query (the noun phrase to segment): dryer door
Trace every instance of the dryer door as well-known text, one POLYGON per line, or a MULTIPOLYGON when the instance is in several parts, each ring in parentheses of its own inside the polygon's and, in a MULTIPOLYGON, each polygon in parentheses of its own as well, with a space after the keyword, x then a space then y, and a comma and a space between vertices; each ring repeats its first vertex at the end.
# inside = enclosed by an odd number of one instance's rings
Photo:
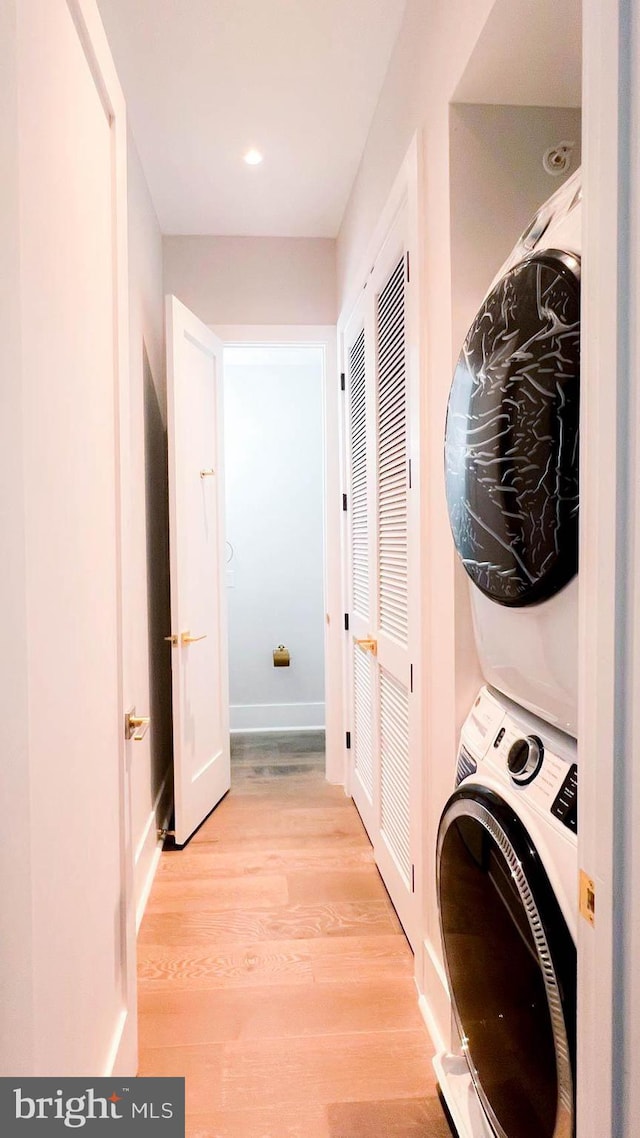
POLYGON ((551 249, 528 257, 506 273, 488 295, 468 333, 455 370, 448 406, 445 449, 446 487, 450 520, 457 551, 469 576, 483 593, 502 605, 519 607, 541 602, 560 590, 578 571, 578 436, 580 325, 580 264, 576 256, 551 249))
POLYGON ((491 791, 462 786, 449 800, 440 821, 437 857, 438 894, 444 955, 455 1017, 474 1084, 489 1120, 499 1138, 570 1138, 574 1133, 574 1084, 576 981, 576 950, 549 880, 525 828, 509 806, 491 791))

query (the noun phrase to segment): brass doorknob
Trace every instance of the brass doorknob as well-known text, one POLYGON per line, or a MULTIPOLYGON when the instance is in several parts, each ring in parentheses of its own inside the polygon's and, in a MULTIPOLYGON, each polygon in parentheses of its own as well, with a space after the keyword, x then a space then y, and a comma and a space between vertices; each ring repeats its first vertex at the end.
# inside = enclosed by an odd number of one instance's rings
POLYGON ((203 640, 207 638, 207 633, 199 636, 192 636, 189 629, 181 634, 181 641, 182 645, 187 645, 203 640))
POLYGON ((133 708, 125 714, 125 740, 141 741, 144 737, 150 724, 150 717, 146 716, 138 716, 135 712, 135 708, 133 708))
POLYGON ((364 650, 370 652, 373 656, 377 656, 377 640, 370 638, 354 638, 356 644, 364 650))

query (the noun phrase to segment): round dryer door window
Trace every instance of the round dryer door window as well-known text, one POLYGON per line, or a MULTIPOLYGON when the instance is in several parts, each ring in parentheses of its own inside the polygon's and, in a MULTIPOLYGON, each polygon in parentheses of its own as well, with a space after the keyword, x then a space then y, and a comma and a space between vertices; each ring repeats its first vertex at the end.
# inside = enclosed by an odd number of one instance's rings
POLYGON ((506 606, 524 606, 544 601, 563 588, 578 570, 578 460, 580 312, 580 264, 576 256, 552 250, 530 256, 507 272, 486 298, 469 331, 456 366, 448 406, 445 449, 446 490, 451 526, 458 554, 474 584, 493 600, 506 606))
POLYGON ((462 788, 449 799, 441 820, 438 838, 438 897, 445 962, 454 1011, 462 1044, 480 1101, 498 1138, 570 1138, 574 1133, 574 1087, 576 980, 576 953, 574 944, 543 866, 522 823, 504 801, 488 790, 462 788))

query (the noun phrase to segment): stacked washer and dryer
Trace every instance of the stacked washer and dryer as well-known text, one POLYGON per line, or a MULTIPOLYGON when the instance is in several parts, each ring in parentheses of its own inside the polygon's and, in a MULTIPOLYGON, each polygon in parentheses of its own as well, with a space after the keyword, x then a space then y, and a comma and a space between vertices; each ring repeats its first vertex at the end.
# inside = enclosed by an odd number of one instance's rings
POLYGON ((497 275, 469 331, 456 366, 449 400, 445 447, 446 492, 455 547, 468 575, 477 652, 485 681, 462 729, 454 791, 441 816, 437 849, 437 882, 443 952, 460 1050, 436 1056, 435 1065, 442 1093, 461 1138, 572 1138, 575 1131, 575 1070, 577 867, 577 625, 581 186, 578 170, 540 210, 497 275))

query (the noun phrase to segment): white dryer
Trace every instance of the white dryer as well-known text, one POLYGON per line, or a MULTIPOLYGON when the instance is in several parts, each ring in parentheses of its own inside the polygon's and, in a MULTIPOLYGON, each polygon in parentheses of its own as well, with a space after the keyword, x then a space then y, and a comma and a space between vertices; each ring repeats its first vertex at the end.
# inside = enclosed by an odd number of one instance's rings
POLYGON ((575 1133, 577 854, 577 771, 575 742, 485 687, 481 690, 465 724, 460 741, 456 788, 442 812, 437 842, 437 886, 444 961, 460 1047, 457 1052, 439 1054, 433 1061, 443 1096, 461 1138, 571 1138, 575 1133))
POLYGON ((445 447, 446 493, 455 546, 470 580, 475 637, 483 675, 488 682, 539 717, 576 737, 577 731, 578 464, 580 324, 581 171, 576 172, 538 212, 497 275, 467 335, 455 369, 448 406, 445 447))

